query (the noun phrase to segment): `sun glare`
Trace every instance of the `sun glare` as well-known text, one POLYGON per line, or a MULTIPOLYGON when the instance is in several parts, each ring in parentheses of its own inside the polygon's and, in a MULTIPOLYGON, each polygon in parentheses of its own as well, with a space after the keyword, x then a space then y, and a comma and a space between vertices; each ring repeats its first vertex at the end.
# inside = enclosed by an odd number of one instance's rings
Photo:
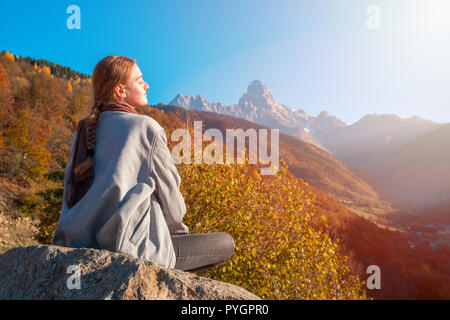
POLYGON ((412 6, 413 10, 412 22, 415 26, 415 29, 417 33, 429 39, 433 39, 447 37, 450 35, 450 0, 428 0, 426 1, 415 2, 412 6))

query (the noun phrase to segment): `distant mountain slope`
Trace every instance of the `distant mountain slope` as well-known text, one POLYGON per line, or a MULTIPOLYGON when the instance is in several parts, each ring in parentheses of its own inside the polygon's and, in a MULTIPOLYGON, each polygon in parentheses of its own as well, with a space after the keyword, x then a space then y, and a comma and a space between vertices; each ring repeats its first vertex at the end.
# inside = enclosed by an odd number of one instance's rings
POLYGON ((277 103, 268 88, 262 84, 258 79, 250 83, 246 92, 239 100, 238 104, 227 106, 221 103, 210 103, 203 97, 197 94, 193 96, 185 96, 179 93, 169 104, 192 110, 205 111, 209 111, 240 118, 272 128, 277 128, 283 133, 291 135, 325 150, 326 150, 318 139, 310 133, 310 131, 317 132, 326 131, 337 126, 342 126, 346 124, 325 112, 321 113, 317 118, 308 116, 303 110, 295 110, 287 106, 277 103), (336 121, 328 121, 333 118, 336 121))
MULTIPOLYGON (((289 166, 289 170, 299 179, 306 180, 313 186, 324 191, 329 194, 339 198, 354 200, 378 199, 378 194, 350 167, 330 154, 330 153, 289 135, 284 134, 280 132, 279 139, 279 156, 285 160, 289 166)), ((245 131, 249 128, 259 129, 268 128, 243 119, 215 113, 202 111, 190 110, 175 106, 168 106, 161 104, 154 107, 167 112, 171 111, 175 114, 185 123, 188 117, 189 127, 193 127, 193 120, 203 120, 204 130, 211 128, 217 128, 224 134, 226 129, 235 129, 240 128, 245 131)))
POLYGON ((404 119, 398 116, 391 114, 372 114, 364 117, 355 123, 349 126, 333 128, 323 133, 319 132, 315 135, 328 150, 332 151, 335 156, 354 167, 361 169, 369 167, 384 159, 391 153, 395 151, 401 146, 414 138, 427 132, 439 128, 441 124, 415 116, 408 119, 404 119))
MULTIPOLYGON (((280 157, 285 159, 289 165, 288 170, 295 173, 299 180, 304 180, 307 175, 309 184, 306 188, 315 197, 314 206, 316 210, 314 217, 324 223, 325 231, 336 241, 342 244, 345 254, 349 256, 351 269, 354 274, 359 274, 362 280, 367 278, 366 268, 374 263, 382 269, 382 290, 372 290, 369 294, 375 298, 388 299, 441 299, 449 297, 449 276, 446 270, 450 255, 443 249, 435 253, 430 248, 424 241, 414 239, 403 233, 385 227, 358 215, 341 204, 333 195, 340 193, 336 186, 341 185, 344 191, 357 198, 358 187, 361 192, 360 198, 368 196, 364 189, 364 184, 359 177, 347 172, 350 168, 323 150, 288 135, 280 134, 280 157), (299 163, 292 163, 292 159, 297 159, 299 163), (343 179, 342 184, 337 179, 343 179), (295 172, 292 168, 299 168, 295 172)), ((188 110, 174 106, 168 106, 160 104, 154 108, 164 111, 170 115, 172 111, 182 122, 188 123, 188 127, 192 128, 193 120, 202 120, 204 125, 203 129, 216 128, 222 131, 228 128, 240 128, 244 130, 251 128, 257 129, 266 127, 249 122, 245 120, 211 112, 188 110)))
POLYGON ((434 205, 441 202, 448 202, 450 205, 450 122, 439 128, 417 137, 403 146, 381 162, 365 170, 379 186, 380 192, 384 190, 385 196, 401 203, 410 204, 421 207, 430 205, 434 205))

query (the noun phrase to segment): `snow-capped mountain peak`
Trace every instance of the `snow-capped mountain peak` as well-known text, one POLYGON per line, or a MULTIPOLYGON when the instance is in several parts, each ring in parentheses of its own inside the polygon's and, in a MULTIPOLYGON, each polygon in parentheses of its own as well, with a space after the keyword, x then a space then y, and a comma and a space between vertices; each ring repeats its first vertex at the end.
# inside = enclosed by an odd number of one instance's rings
POLYGON ((238 101, 238 104, 227 106, 217 102, 211 103, 201 96, 197 94, 193 96, 185 96, 179 93, 169 104, 183 107, 189 109, 204 111, 210 111, 241 118, 273 128, 277 128, 281 132, 295 136, 307 142, 323 148, 319 141, 312 134, 317 131, 323 132, 323 125, 341 126, 341 121, 331 116, 326 112, 322 112, 318 117, 308 117, 305 111, 298 109, 296 110, 288 106, 276 102, 270 90, 259 80, 253 80, 248 86, 247 90, 238 101), (319 124, 320 130, 315 130, 315 124, 319 124), (321 119, 327 120, 325 122, 321 119))

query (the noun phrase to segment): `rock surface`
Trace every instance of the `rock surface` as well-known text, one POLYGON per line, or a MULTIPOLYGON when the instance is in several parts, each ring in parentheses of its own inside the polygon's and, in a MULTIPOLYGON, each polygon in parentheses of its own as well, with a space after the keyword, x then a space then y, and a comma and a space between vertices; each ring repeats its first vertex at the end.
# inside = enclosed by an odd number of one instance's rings
POLYGON ((12 249, 0 256, 0 299, 113 299, 124 300, 131 299, 166 300, 176 299, 201 300, 217 300, 228 299, 251 300, 261 300, 257 297, 239 286, 198 276, 192 273, 176 270, 171 270, 144 260, 136 259, 125 255, 102 250, 86 248, 70 248, 55 246, 36 245, 25 247, 20 247, 12 249), (79 283, 76 276, 77 267, 80 273, 79 283))

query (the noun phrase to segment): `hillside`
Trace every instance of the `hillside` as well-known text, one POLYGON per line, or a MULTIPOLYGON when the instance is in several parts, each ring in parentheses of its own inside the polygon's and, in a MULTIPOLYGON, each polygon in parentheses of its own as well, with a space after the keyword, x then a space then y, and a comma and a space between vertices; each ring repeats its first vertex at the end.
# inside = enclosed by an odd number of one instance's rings
POLYGON ((391 114, 372 114, 364 117, 350 126, 336 127, 317 136, 323 145, 332 152, 338 158, 344 162, 359 169, 364 169, 369 167, 384 159, 390 154, 412 139, 434 129, 438 128, 440 124, 417 117, 412 117, 408 119, 404 119, 398 116, 391 114))
MULTIPOLYGON (((334 241, 339 241, 347 254, 351 257, 351 269, 362 278, 367 278, 366 268, 370 265, 378 265, 382 271, 382 277, 381 282, 382 290, 372 290, 367 293, 376 299, 442 299, 450 296, 450 273, 447 267, 450 263, 450 248, 446 242, 430 246, 430 240, 436 239, 436 233, 434 238, 416 237, 417 233, 397 228, 388 220, 381 224, 376 221, 370 221, 358 215, 339 203, 333 198, 316 189, 311 187, 311 190, 316 197, 315 202, 318 217, 325 217, 328 232, 334 241)), ((424 231, 420 227, 417 231, 424 231)))
MULTIPOLYGON (((305 180, 311 185, 337 198, 349 201, 360 202, 377 201, 378 197, 377 193, 361 178, 353 171, 354 169, 344 163, 329 153, 313 145, 291 136, 280 132, 279 137, 279 156, 287 162, 289 169, 295 176, 301 180, 305 180)), ((245 130, 252 128, 257 131, 260 129, 267 129, 270 133, 270 128, 242 119, 211 112, 188 110, 175 106, 168 106, 160 104, 155 107, 166 112, 172 112, 180 118, 181 122, 185 123, 188 117, 188 126, 193 128, 193 121, 198 120, 203 121, 204 129, 214 128, 218 129, 224 134, 226 129, 235 129, 239 128, 245 130)))
MULTIPOLYGON (((314 203, 317 210, 317 219, 326 222, 326 232, 336 241, 342 244, 345 251, 351 258, 350 263, 353 272, 363 278, 365 277, 365 268, 373 263, 380 266, 384 272, 384 279, 382 284, 385 289, 381 292, 370 292, 373 297, 402 299, 411 298, 441 297, 442 292, 449 292, 450 279, 444 265, 437 264, 436 261, 450 259, 450 253, 445 246, 439 247, 435 253, 427 242, 411 236, 411 234, 395 227, 388 218, 379 217, 375 220, 368 220, 358 215, 341 204, 334 196, 313 184, 310 180, 302 179, 302 173, 299 169, 297 173, 299 181, 307 180, 309 184, 308 189, 315 197, 314 203), (424 286, 425 279, 434 286, 424 286), (411 280, 418 274, 422 274, 422 278, 411 280)), ((211 128, 216 128, 223 132, 228 128, 241 128, 245 130, 249 128, 266 128, 247 121, 211 112, 182 110, 178 107, 159 105, 155 107, 168 113, 175 113, 183 123, 188 119, 189 127, 193 128, 192 121, 197 120, 203 120, 204 130, 211 128)), ((324 165, 330 166, 325 159, 319 157, 328 153, 297 139, 280 133, 280 158, 286 159, 290 172, 295 173, 289 152, 284 152, 284 148, 297 145, 300 151, 298 154, 294 153, 292 157, 298 156, 301 160, 317 157, 314 161, 323 161, 324 165)))
POLYGON ((450 204, 450 150, 449 146, 450 136, 450 122, 437 129, 428 132, 410 141, 394 152, 384 160, 377 164, 367 169, 366 172, 373 180, 385 197, 389 199, 405 206, 420 208, 440 204, 450 204))

